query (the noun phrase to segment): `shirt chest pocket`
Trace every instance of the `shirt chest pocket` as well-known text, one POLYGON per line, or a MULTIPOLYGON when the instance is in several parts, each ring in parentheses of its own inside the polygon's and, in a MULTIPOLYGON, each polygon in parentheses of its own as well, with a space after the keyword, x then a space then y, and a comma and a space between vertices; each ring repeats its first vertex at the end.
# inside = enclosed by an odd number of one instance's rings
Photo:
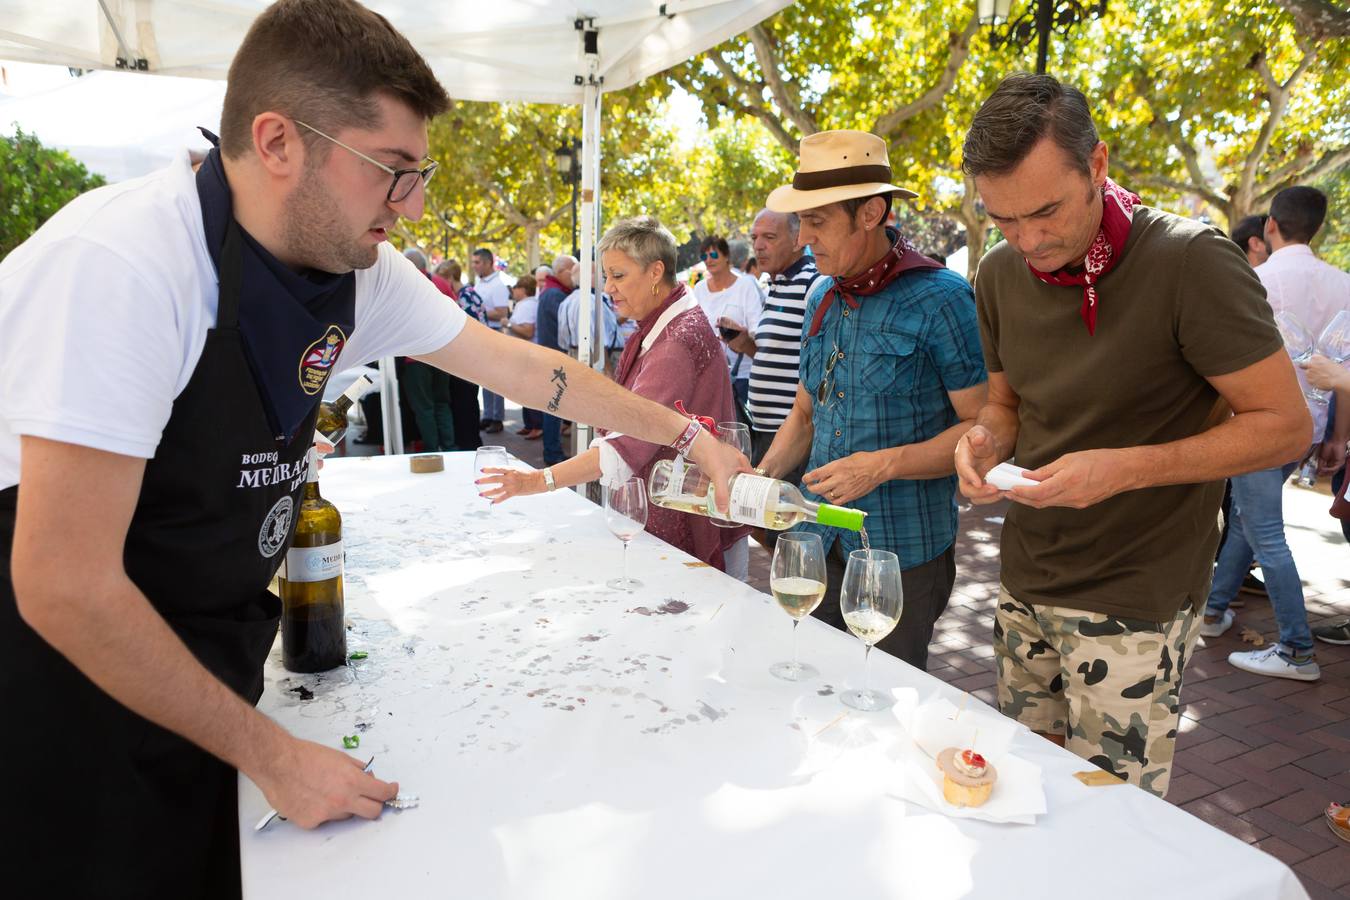
POLYGON ((917 352, 918 342, 916 336, 895 332, 869 332, 860 336, 858 343, 860 353, 856 363, 861 387, 868 392, 881 395, 908 394, 915 388, 924 356, 917 352))

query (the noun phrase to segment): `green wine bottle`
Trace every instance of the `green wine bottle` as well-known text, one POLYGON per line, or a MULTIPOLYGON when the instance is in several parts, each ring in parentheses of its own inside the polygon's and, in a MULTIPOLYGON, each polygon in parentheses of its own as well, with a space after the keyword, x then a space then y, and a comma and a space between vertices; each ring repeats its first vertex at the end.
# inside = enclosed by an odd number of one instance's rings
POLYGON ((348 412, 356 401, 373 382, 368 375, 362 375, 356 379, 350 387, 332 403, 324 402, 320 404, 320 410, 316 425, 316 431, 319 437, 336 447, 345 435, 348 427, 348 412))
POLYGON ((328 670, 344 664, 346 659, 343 583, 343 551, 340 514, 336 507, 319 494, 317 452, 312 447, 309 453, 307 479, 300 507, 294 538, 281 569, 279 585, 283 607, 282 624, 283 664, 288 670, 296 672, 315 672, 328 670))

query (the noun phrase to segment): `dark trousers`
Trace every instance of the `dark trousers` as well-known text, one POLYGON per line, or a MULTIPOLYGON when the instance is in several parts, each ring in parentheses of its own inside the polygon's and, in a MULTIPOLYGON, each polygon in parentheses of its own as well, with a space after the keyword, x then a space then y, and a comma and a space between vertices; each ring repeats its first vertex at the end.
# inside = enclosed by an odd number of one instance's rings
POLYGON ((428 452, 450 451, 456 449, 456 441, 450 399, 450 375, 432 366, 410 360, 404 369, 402 384, 423 442, 423 449, 428 452))
MULTIPOLYGON (((876 647, 922 670, 926 669, 928 650, 935 624, 947 607, 955 577, 954 548, 949 548, 933 560, 902 571, 903 607, 898 625, 888 636, 877 643, 876 647)), ((837 541, 827 554, 827 590, 824 598, 812 615, 842 631, 847 631, 839 604, 839 596, 847 561, 841 546, 837 541)))
POLYGON ((541 429, 543 421, 543 413, 538 410, 523 407, 522 411, 523 427, 530 429, 541 429))
POLYGON ((542 429, 543 452, 545 465, 550 466, 562 462, 566 457, 562 444, 561 427, 563 422, 560 418, 544 413, 542 429))
POLYGON ((478 386, 452 375, 448 375, 449 385, 450 406, 453 423, 455 449, 462 451, 476 450, 482 444, 479 432, 479 421, 478 386))

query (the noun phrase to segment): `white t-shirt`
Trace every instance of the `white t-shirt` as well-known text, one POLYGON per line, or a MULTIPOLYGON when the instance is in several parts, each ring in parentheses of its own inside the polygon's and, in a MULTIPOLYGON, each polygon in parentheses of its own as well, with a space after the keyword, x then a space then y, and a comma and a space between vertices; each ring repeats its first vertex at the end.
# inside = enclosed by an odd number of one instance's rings
MULTIPOLYGON (((757 328, 763 305, 758 284, 752 277, 736 271, 736 279, 726 290, 714 292, 710 286, 710 279, 705 278, 694 287, 694 295, 716 332, 719 320, 724 317, 740 324, 752 334, 757 328)), ((749 355, 742 355, 739 366, 731 374, 732 380, 749 378, 752 360, 749 355)), ((723 347, 729 367, 734 365, 738 355, 723 342, 723 347)))
POLYGON ((508 321, 509 326, 530 325, 536 324, 538 301, 537 296, 529 296, 517 302, 508 321))
MULTIPOLYGON (((148 176, 94 190, 72 201, 0 263, 0 490, 18 483, 20 435, 34 436, 144 459, 153 458, 177 396, 186 388, 217 317, 218 279, 206 242, 194 173, 185 151, 169 167, 148 176)), ((387 355, 424 355, 442 347, 459 334, 466 316, 403 256, 385 242, 373 267, 356 272, 355 324, 334 371, 352 368, 387 355)))
MULTIPOLYGON (((502 278, 499 272, 494 271, 491 275, 479 279, 474 286, 477 293, 482 300, 485 313, 497 308, 510 307, 510 290, 502 278)), ((495 329, 501 330, 504 320, 489 320, 489 325, 495 329)))

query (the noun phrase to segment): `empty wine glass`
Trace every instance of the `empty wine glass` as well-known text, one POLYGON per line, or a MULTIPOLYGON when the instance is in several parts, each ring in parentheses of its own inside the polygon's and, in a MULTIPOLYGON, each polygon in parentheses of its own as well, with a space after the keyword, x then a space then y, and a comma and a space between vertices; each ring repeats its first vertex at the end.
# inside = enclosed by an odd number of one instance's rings
POLYGON ((1295 364, 1306 363, 1314 351, 1314 340, 1311 333, 1296 316, 1287 310, 1281 310, 1275 313, 1274 318, 1288 353, 1295 364))
MULTIPOLYGON (((1315 347, 1315 352, 1340 365, 1350 358, 1350 312, 1341 309, 1331 320, 1318 338, 1315 347)), ((1324 404, 1329 402, 1331 392, 1322 389, 1310 388, 1308 395, 1310 399, 1324 404)), ((1307 359, 1295 361, 1303 363, 1307 359)))
POLYGON ((607 587, 631 592, 633 589, 643 587, 641 582, 628 576, 627 563, 627 549, 630 541, 645 528, 648 514, 648 505, 645 484, 642 478, 634 476, 618 487, 605 487, 604 492, 605 518, 608 529, 623 542, 623 577, 607 581, 607 587))
MULTIPOLYGON (((718 440, 737 448, 749 459, 751 453, 750 431, 747 425, 737 422, 717 422, 716 427, 718 440)), ((741 527, 741 524, 727 519, 721 519, 715 516, 710 516, 711 521, 719 527, 730 528, 741 527)))
POLYGON ((803 532, 788 532, 780 535, 775 545, 770 574, 770 585, 772 596, 793 620, 793 654, 791 662, 777 662, 770 667, 770 673, 783 680, 798 681, 816 676, 818 672, 814 667, 799 662, 797 651, 797 627, 800 621, 811 614, 819 604, 826 590, 826 565, 822 542, 818 534, 803 532))
POLYGON ((858 689, 846 691, 840 695, 844 704, 861 711, 883 710, 893 705, 894 698, 868 688, 867 663, 873 645, 890 633, 899 621, 903 605, 903 594, 899 561, 897 555, 888 551, 872 549, 850 552, 841 586, 840 603, 845 624, 865 645, 863 687, 858 689))
MULTIPOLYGON (((486 445, 480 447, 475 451, 474 464, 474 478, 475 482, 485 477, 484 468, 508 468, 510 463, 510 457, 504 446, 486 445)), ((493 505, 491 500, 486 500, 489 512, 493 505)))

